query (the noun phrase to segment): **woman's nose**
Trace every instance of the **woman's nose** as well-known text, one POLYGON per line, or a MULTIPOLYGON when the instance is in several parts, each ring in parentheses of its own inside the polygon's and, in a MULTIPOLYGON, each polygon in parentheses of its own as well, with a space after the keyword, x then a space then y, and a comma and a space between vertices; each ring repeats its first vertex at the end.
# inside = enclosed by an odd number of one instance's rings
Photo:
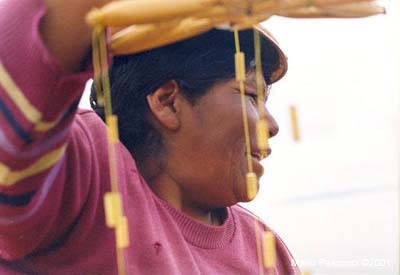
POLYGON ((266 114, 268 125, 269 137, 271 138, 277 135, 279 131, 279 126, 278 124, 272 115, 268 112, 266 114))

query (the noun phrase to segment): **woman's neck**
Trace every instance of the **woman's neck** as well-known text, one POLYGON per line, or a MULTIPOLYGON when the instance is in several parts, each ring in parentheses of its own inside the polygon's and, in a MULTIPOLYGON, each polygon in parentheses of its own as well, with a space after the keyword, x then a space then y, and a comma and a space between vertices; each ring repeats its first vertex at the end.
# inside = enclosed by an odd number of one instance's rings
POLYGON ((197 220, 203 223, 216 226, 223 224, 223 218, 220 209, 204 209, 185 199, 185 194, 177 183, 170 177, 164 173, 160 173, 158 176, 151 179, 151 182, 148 182, 151 189, 159 198, 163 200, 176 209, 197 220))

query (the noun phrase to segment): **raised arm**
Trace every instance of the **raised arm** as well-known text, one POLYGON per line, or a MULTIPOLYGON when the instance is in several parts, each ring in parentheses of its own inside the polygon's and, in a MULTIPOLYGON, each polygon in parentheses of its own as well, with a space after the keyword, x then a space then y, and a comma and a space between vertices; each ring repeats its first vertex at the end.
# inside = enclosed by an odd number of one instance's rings
POLYGON ((49 10, 43 19, 41 25, 41 31, 43 39, 49 50, 57 59, 61 61, 64 67, 67 72, 74 72, 79 70, 81 62, 87 53, 90 46, 91 38, 91 31, 85 22, 85 14, 93 7, 100 7, 111 0, 44 0, 49 10))
POLYGON ((75 222, 82 210, 87 197, 95 182, 91 177, 92 152, 90 148, 87 134, 76 118, 75 113, 86 82, 92 73, 80 66, 84 58, 89 52, 91 36, 90 30, 84 22, 84 16, 91 7, 101 5, 108 1, 101 0, 0 0, 0 190, 0 258, 7 260, 15 260, 54 244, 68 229, 75 222), (79 168, 83 163, 88 171, 79 168))

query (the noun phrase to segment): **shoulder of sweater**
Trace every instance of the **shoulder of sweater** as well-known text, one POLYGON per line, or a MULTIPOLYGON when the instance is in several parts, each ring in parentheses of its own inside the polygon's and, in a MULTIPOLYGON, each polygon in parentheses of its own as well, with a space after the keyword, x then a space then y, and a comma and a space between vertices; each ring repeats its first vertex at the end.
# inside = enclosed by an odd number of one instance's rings
MULTIPOLYGON (((107 148, 108 141, 107 134, 107 127, 105 123, 93 110, 89 109, 81 109, 79 108, 75 117, 72 133, 74 137, 82 140, 82 135, 85 135, 85 142, 96 143, 96 148, 107 148)), ((136 163, 127 148, 120 142, 119 142, 116 148, 117 148, 119 156, 118 159, 125 160, 134 165, 136 171, 136 163)), ((105 152, 108 150, 96 149, 97 153, 101 152, 105 152)))
POLYGON ((97 134, 96 138, 100 138, 102 137, 106 138, 106 125, 102 119, 92 110, 88 109, 78 109, 75 119, 74 124, 80 128, 85 128, 93 134, 97 134))
POLYGON ((260 220, 260 218, 252 212, 244 207, 238 204, 237 204, 230 207, 233 212, 237 215, 241 217, 246 219, 250 219, 254 220, 254 218, 256 218, 260 220))
POLYGON ((105 124, 104 123, 101 119, 93 110, 89 109, 83 109, 79 108, 77 112, 77 116, 79 117, 86 122, 99 123, 105 124))
MULTIPOLYGON (((282 239, 277 232, 270 227, 259 217, 253 213, 249 210, 240 205, 236 204, 236 205, 230 207, 231 210, 233 214, 239 221, 242 225, 245 224, 251 227, 254 231, 254 223, 255 225, 254 219, 257 219, 259 227, 265 232, 266 231, 273 233, 279 245, 279 248, 280 252, 285 254, 288 259, 293 259, 293 257, 290 252, 286 245, 282 239)), ((297 273, 289 273, 292 274, 299 274, 297 273)))
POLYGON ((78 109, 75 115, 74 120, 71 126, 70 133, 70 140, 82 145, 86 144, 87 145, 95 143, 98 145, 107 143, 107 131, 105 123, 101 119, 94 111, 86 109, 78 109))
POLYGON ((254 223, 254 220, 257 219, 259 225, 263 230, 268 231, 272 231, 276 236, 276 234, 261 218, 249 210, 242 206, 238 204, 234 205, 235 206, 230 207, 234 215, 239 219, 245 221, 245 222, 251 224, 253 227, 254 223))

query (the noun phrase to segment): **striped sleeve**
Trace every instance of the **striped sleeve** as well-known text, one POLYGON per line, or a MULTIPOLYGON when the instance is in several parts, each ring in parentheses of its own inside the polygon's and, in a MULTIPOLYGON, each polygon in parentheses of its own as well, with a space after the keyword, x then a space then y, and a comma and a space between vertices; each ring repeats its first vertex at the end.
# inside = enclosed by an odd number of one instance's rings
MULTIPOLYGON (((61 65, 48 51, 43 43, 39 33, 40 21, 46 13, 46 7, 42 0, 2 0, 0 4, 0 32, 2 37, 0 41, 0 257, 7 259, 12 259, 28 253, 35 248, 29 244, 26 249, 13 249, 15 239, 26 230, 26 220, 17 218, 38 215, 35 211, 39 211, 38 202, 44 198, 38 198, 47 194, 45 189, 55 184, 62 185, 65 181, 65 173, 60 172, 65 168, 66 152, 70 135, 70 130, 86 80, 90 77, 91 72, 86 72, 73 75, 65 75, 61 65), (10 232, 10 221, 14 232, 10 232)), ((37 227, 44 226, 35 221, 37 227)))

